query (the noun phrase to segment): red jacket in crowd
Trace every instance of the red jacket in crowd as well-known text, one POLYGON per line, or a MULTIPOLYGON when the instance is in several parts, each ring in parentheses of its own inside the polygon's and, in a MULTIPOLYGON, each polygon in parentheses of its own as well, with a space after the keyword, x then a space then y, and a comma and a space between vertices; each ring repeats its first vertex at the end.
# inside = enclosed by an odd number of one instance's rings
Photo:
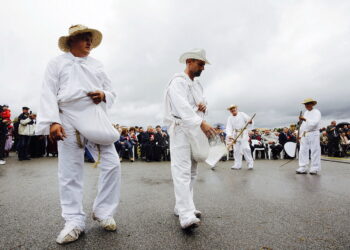
POLYGON ((6 109, 8 110, 3 110, 5 111, 1 112, 1 116, 3 121, 7 121, 9 122, 8 126, 11 127, 12 127, 10 121, 11 123, 11 111, 10 109, 6 109))

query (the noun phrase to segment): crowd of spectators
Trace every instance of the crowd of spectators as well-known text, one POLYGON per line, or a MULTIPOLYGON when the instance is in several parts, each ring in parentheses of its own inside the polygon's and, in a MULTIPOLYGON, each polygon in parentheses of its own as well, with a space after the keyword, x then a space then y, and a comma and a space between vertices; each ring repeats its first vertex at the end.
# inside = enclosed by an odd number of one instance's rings
POLYGON ((151 125, 147 127, 146 131, 144 131, 143 127, 139 127, 137 126, 128 128, 117 125, 115 126, 119 131, 121 135, 119 140, 115 144, 116 149, 121 159, 128 159, 133 162, 136 158, 147 162, 156 161, 170 161, 169 136, 164 128, 163 130, 159 124, 154 129, 151 125))
POLYGON ((35 134, 36 114, 32 113, 28 107, 23 107, 22 112, 19 116, 12 119, 11 115, 11 111, 8 105, 1 105, 0 108, 0 165, 6 164, 6 157, 8 157, 10 152, 13 151, 17 153, 19 161, 30 160, 34 158, 52 155, 53 156, 58 156, 57 143, 49 140, 48 136, 36 135, 35 134))
MULTIPOLYGON (((48 136, 35 135, 36 115, 30 111, 29 107, 23 107, 20 115, 11 120, 11 111, 8 105, 0 105, 0 164, 6 164, 5 158, 9 156, 10 151, 16 152, 20 161, 29 160, 36 157, 51 156, 58 156, 57 143, 49 140, 48 136)), ((148 126, 146 130, 139 126, 129 127, 121 126, 117 124, 115 127, 120 133, 120 139, 115 142, 115 147, 121 159, 133 161, 140 160, 148 162, 155 161, 170 161, 169 136, 166 129, 158 125, 156 127, 148 126)), ((295 124, 288 127, 270 130, 271 129, 254 129, 249 132, 249 141, 252 153, 254 158, 258 157, 268 159, 288 159, 289 157, 284 151, 284 146, 286 142, 297 142, 297 130, 295 124)), ((320 130, 320 138, 321 154, 333 157, 347 157, 350 149, 350 123, 344 123, 338 124, 333 120, 330 125, 320 130)), ((223 142, 225 140, 225 131, 223 127, 218 125, 215 130, 223 142)), ((88 151, 85 154, 87 160, 92 162, 94 161, 88 151)), ((228 155, 233 156, 232 150, 228 155)))
POLYGON ((342 157, 347 156, 350 148, 350 123, 343 123, 337 124, 336 121, 332 121, 330 125, 325 128, 321 129, 321 133, 320 137, 322 153, 331 157, 342 157))

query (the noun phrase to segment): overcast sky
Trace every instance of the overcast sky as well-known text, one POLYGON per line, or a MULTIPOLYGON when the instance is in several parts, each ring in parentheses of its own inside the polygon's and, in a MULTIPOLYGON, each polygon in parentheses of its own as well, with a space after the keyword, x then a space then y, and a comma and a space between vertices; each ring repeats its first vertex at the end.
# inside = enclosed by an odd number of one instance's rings
POLYGON ((193 1, 174 0, 112 1, 34 1, 9 1, 1 0, 0 17, 1 41, 0 73, 1 79, 0 104, 9 104, 14 114, 18 114, 22 106, 30 106, 35 113, 39 104, 39 94, 46 65, 50 59, 62 53, 57 46, 59 36, 67 35, 69 26, 75 24, 82 24, 100 30, 104 36, 101 45, 90 54, 104 64, 118 97, 111 113, 112 122, 127 125, 154 125, 162 123, 162 105, 165 86, 174 73, 183 71, 184 66, 177 61, 182 53, 192 48, 204 48, 212 65, 207 65, 200 79, 209 103, 208 121, 226 123, 228 112, 224 109, 231 104, 238 104, 241 110, 249 114, 257 113, 256 127, 277 127, 295 123, 302 106, 300 102, 308 96, 318 100, 324 126, 331 120, 350 121, 350 14, 350 1, 325 0, 305 1, 266 1, 262 0, 220 1, 201 0, 193 1))

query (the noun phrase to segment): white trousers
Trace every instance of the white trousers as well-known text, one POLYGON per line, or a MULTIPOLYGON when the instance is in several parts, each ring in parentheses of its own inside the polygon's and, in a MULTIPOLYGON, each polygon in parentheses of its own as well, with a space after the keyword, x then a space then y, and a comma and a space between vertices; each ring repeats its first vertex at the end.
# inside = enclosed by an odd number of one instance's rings
MULTIPOLYGON (((58 141, 58 174, 60 201, 62 212, 62 216, 65 220, 67 224, 73 224, 79 227, 83 230, 85 227, 85 215, 82 204, 83 198, 83 178, 84 156, 84 143, 96 161, 98 158, 98 150, 97 145, 90 143, 80 134, 83 147, 79 147, 76 136, 76 131, 71 125, 66 122, 63 115, 60 116, 67 136, 63 141, 58 141)), ((120 194, 121 173, 120 160, 113 144, 109 145, 100 145, 100 164, 98 165, 100 172, 98 183, 97 197, 95 199, 93 206, 93 212, 97 218, 104 219, 114 215, 118 206, 120 194)))
POLYGON ((175 126, 174 133, 170 135, 171 170, 174 186, 175 198, 176 202, 175 207, 179 214, 180 224, 183 225, 188 221, 194 218, 195 207, 193 199, 193 187, 198 173, 197 168, 197 163, 191 157, 191 151, 189 142, 182 129, 180 126, 175 126))
POLYGON ((309 152, 311 149, 311 166, 310 170, 313 171, 320 171, 321 169, 321 155, 320 138, 319 133, 320 132, 316 131, 315 132, 311 132, 302 137, 300 142, 299 161, 299 165, 300 167, 304 167, 306 168, 309 164, 310 163, 309 158, 309 152))
POLYGON ((235 162, 233 167, 237 168, 241 168, 242 166, 242 154, 244 155, 246 162, 247 160, 248 165, 252 165, 254 162, 252 156, 251 149, 249 145, 248 139, 243 138, 242 140, 238 140, 234 145, 234 160, 235 162))

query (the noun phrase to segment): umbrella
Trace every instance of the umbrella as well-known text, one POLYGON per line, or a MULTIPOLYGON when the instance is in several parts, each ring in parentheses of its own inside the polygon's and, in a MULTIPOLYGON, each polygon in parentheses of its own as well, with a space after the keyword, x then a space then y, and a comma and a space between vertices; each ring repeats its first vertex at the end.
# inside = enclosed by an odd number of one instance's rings
POLYGON ((348 122, 342 122, 336 125, 336 127, 337 129, 345 127, 343 126, 345 125, 350 125, 350 123, 348 122))

